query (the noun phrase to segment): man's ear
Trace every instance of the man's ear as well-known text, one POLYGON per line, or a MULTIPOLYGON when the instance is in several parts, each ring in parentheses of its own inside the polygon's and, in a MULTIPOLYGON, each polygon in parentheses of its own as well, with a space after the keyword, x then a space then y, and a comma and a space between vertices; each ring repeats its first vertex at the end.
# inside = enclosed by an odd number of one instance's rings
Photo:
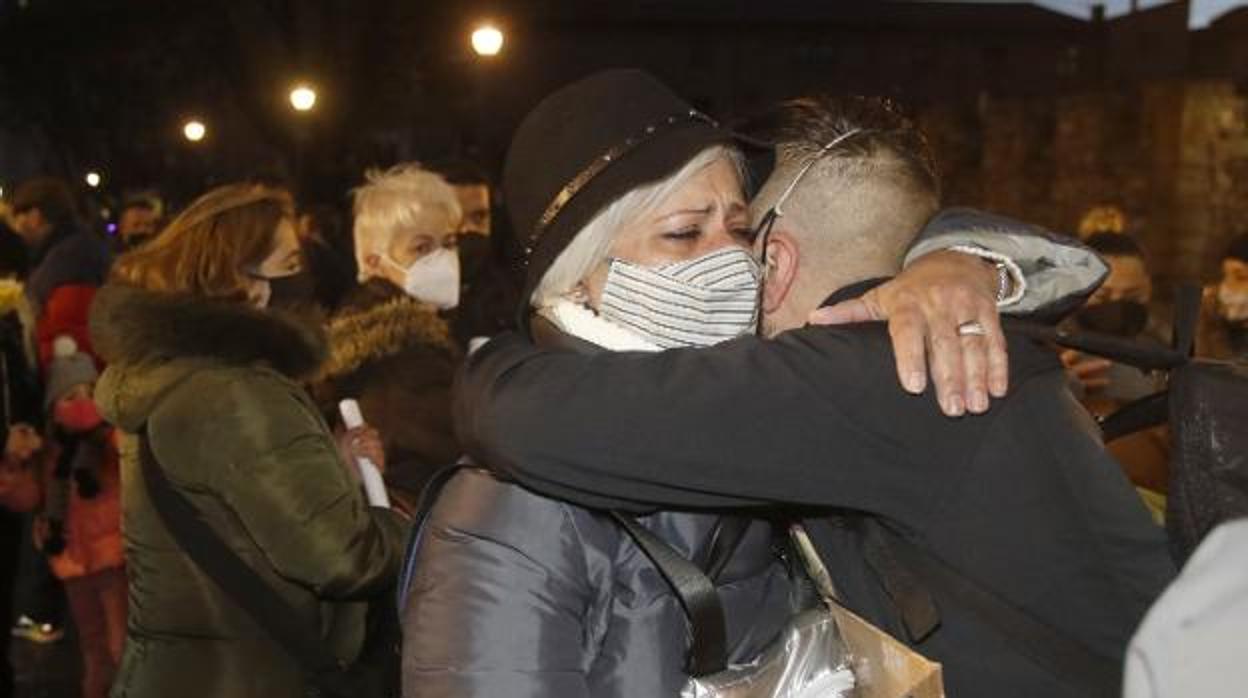
POLYGON ((764 314, 773 313, 782 305, 792 289, 795 282, 800 255, 797 241, 791 236, 783 231, 773 230, 769 236, 764 254, 764 278, 765 282, 763 291, 762 308, 764 314))

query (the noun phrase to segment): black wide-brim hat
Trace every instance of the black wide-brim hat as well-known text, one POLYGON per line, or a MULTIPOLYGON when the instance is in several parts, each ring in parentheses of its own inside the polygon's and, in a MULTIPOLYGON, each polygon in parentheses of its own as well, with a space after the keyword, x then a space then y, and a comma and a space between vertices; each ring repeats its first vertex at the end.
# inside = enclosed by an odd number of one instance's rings
POLYGON ((530 297, 547 271, 572 240, 600 211, 631 190, 669 178, 701 151, 715 145, 728 145, 751 151, 751 178, 759 182, 770 171, 770 146, 724 128, 696 109, 651 75, 639 70, 622 69, 600 72, 555 91, 528 114, 513 136, 503 173, 504 194, 515 231, 524 246, 527 272, 520 312, 521 323, 527 322, 530 297))

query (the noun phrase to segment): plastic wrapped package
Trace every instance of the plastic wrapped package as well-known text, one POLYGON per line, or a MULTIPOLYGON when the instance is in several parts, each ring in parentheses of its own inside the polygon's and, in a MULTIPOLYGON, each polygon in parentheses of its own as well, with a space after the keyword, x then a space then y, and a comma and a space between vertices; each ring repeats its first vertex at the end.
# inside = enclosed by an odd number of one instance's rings
POLYGON ((731 667, 714 675, 691 679, 682 691, 681 698, 840 698, 850 696, 855 683, 850 660, 833 614, 818 607, 793 616, 783 635, 750 664, 731 667))
POLYGON ((840 605, 831 577, 802 526, 794 523, 790 528, 790 539, 807 576, 821 597, 822 604, 793 616, 782 635, 752 662, 706 676, 692 678, 682 691, 680 698, 944 698, 942 668, 840 605))

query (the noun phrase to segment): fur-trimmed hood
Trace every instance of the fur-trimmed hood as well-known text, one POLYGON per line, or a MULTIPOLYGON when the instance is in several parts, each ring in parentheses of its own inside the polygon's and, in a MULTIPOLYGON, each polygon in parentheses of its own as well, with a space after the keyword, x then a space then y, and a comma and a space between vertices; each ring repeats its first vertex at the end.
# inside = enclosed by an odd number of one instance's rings
POLYGON ((314 374, 328 357, 327 340, 319 323, 306 321, 294 315, 259 310, 242 304, 182 294, 158 293, 120 285, 104 285, 96 295, 89 322, 93 347, 108 367, 97 384, 96 401, 109 421, 131 432, 141 425, 165 392, 192 371, 215 367, 268 367, 296 381, 314 374))
POLYGON ((205 299, 197 296, 152 292, 119 285, 108 285, 99 290, 92 308, 90 326, 93 346, 104 363, 121 365, 160 362, 182 358, 203 358, 234 366, 264 364, 291 378, 304 378, 315 372, 327 357, 327 340, 319 324, 291 314, 260 310, 239 303, 205 299))
POLYGON ((361 302, 348 305, 333 316, 329 324, 330 359, 323 367, 321 378, 331 379, 354 372, 363 365, 396 355, 415 344, 428 345, 452 354, 456 352, 447 326, 433 307, 410 298, 400 291, 392 293, 372 283, 360 289, 364 297, 361 302))

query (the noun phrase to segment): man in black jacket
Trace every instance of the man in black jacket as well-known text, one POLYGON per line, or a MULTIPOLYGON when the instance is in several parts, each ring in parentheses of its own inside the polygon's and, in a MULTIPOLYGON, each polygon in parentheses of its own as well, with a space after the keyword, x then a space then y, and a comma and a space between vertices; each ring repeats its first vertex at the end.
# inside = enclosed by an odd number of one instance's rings
POLYGON ((74 339, 78 346, 90 350, 87 322, 92 298, 96 289, 106 280, 111 262, 107 244, 102 238, 82 226, 77 215, 78 206, 69 185, 61 179, 38 177, 23 182, 14 193, 12 204, 15 218, 14 228, 30 250, 31 269, 26 281, 25 292, 35 314, 34 340, 38 365, 45 371, 52 358, 52 345, 59 336, 66 335, 74 339))
MULTIPOLYGON (((839 328, 799 327, 818 306, 836 306, 830 314, 878 320, 879 278, 896 274, 904 250, 936 204, 935 177, 918 133, 869 102, 827 103, 807 101, 790 105, 774 174, 755 201, 766 253, 765 328, 774 339, 743 338, 710 349, 591 356, 538 349, 517 334, 495 339, 469 361, 455 402, 461 438, 473 457, 537 490, 591 506, 627 508, 798 506, 815 510, 808 524, 846 605, 943 664, 950 696, 1098 696, 1116 693, 1122 654, 1137 622, 1174 573, 1161 529, 1154 526, 1118 467, 1103 449, 1095 426, 1069 393, 1055 353, 1023 336, 1008 335, 1010 393, 984 415, 948 420, 929 389, 916 397, 897 390, 888 330, 877 322, 839 328)), ((932 341, 986 342, 975 323, 964 323, 958 334, 932 341)), ((932 224, 959 226, 963 213, 943 213, 932 224)), ((1070 308, 1069 304, 1036 309, 1052 316, 1070 308)))

